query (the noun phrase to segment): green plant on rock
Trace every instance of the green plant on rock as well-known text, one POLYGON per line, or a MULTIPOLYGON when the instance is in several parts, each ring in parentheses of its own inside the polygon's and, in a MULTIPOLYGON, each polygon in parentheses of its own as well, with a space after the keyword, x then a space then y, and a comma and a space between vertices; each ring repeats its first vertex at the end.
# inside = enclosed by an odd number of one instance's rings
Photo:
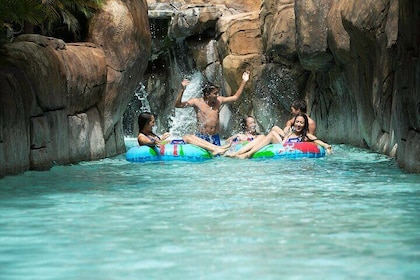
POLYGON ((38 33, 44 35, 48 35, 52 36, 63 26, 67 27, 67 32, 72 33, 76 38, 80 29, 80 21, 86 20, 93 16, 96 10, 99 9, 106 0, 0 0, 0 25, 2 29, 0 37, 0 41, 12 41, 17 34, 28 33, 38 33))

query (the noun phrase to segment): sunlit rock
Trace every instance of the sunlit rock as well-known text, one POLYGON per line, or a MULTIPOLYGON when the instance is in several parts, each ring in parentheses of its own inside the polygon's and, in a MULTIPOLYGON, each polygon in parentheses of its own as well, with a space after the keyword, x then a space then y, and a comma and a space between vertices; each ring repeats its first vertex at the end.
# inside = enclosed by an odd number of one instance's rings
MULTIPOLYGON (((223 130, 225 138, 232 131, 237 131, 240 118, 245 114, 254 114, 260 125, 266 132, 275 124, 282 126, 289 117, 290 103, 297 98, 306 100, 309 115, 317 122, 317 136, 333 143, 347 143, 397 157, 400 165, 416 173, 419 168, 414 155, 420 153, 414 142, 419 130, 419 93, 418 29, 413 31, 413 26, 417 26, 419 21, 419 2, 406 0, 367 1, 343 0, 334 1, 330 0, 268 0, 255 4, 252 9, 247 8, 241 9, 239 1, 185 1, 173 2, 174 17, 166 22, 170 33, 177 42, 176 49, 168 44, 169 58, 165 60, 171 64, 171 71, 158 75, 174 82, 169 87, 171 92, 177 91, 182 73, 196 70, 202 72, 207 79, 216 82, 223 87, 224 94, 232 94, 240 81, 240 72, 246 69, 252 70, 252 78, 240 101, 231 106, 231 121, 221 120, 229 126, 223 130), (217 12, 212 16, 208 15, 200 22, 201 12, 208 8, 203 7, 217 7, 217 12), (185 59, 181 61, 179 53, 185 53, 185 59), (410 147, 411 153, 406 152, 406 144, 410 147), (177 54, 171 59, 171 53, 177 54)), ((155 111, 168 111, 168 107, 154 107, 155 111)), ((151 69, 149 76, 157 77, 156 72, 151 69)), ((153 101, 153 93, 149 96, 153 101)))
POLYGON ((150 33, 147 14, 147 6, 145 1, 135 1, 129 2, 115 0, 107 2, 91 21, 90 36, 89 42, 67 44, 61 40, 34 34, 20 35, 14 43, 3 45, 0 55, 0 176, 16 173, 31 169, 36 170, 45 170, 56 164, 76 163, 83 160, 93 160, 115 155, 125 151, 121 117, 146 67, 150 51, 150 33))

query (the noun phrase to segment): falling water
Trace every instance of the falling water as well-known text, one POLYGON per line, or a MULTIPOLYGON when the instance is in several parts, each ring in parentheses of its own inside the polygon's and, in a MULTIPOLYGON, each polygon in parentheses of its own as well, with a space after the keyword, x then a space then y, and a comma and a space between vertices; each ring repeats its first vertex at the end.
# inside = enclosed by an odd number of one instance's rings
MULTIPOLYGON (((169 117, 172 124, 169 132, 170 132, 172 139, 180 139, 183 135, 188 134, 194 133, 196 129, 196 115, 194 109, 189 107, 190 108, 175 108, 175 112, 174 116, 169 117)), ((190 76, 190 84, 186 88, 183 95, 182 101, 185 101, 191 98, 197 97, 201 97, 203 77, 200 72, 196 72, 190 76)))
POLYGON ((140 101, 141 106, 136 111, 136 113, 147 112, 151 112, 150 105, 147 99, 148 94, 143 83, 139 83, 139 86, 136 88, 134 96, 140 101))
POLYGON ((133 136, 133 134, 137 129, 137 116, 142 112, 150 112, 151 110, 148 99, 147 100, 148 94, 145 87, 143 83, 140 82, 137 87, 131 100, 128 105, 123 117, 124 129, 124 135, 129 136, 133 136))

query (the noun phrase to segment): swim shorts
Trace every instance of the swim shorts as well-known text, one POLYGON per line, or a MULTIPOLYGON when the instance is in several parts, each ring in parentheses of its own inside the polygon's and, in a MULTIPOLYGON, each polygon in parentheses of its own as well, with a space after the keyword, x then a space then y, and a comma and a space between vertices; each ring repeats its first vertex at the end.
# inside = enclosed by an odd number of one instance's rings
POLYGON ((206 134, 196 133, 196 136, 204 140, 218 146, 221 146, 220 138, 219 134, 211 135, 206 134))

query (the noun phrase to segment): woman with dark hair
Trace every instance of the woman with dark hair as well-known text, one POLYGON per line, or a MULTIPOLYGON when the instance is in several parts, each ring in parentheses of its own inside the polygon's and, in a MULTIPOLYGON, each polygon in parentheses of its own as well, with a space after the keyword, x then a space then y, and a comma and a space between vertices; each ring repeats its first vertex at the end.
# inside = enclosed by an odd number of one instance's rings
POLYGON ((304 113, 298 113, 295 117, 292 124, 291 131, 289 134, 285 135, 285 136, 282 142, 285 143, 290 143, 303 142, 308 140, 313 141, 317 140, 317 138, 311 134, 310 135, 309 133, 310 137, 308 137, 309 125, 308 118, 306 114, 304 113))
POLYGON ((266 136, 258 139, 245 146, 241 149, 233 154, 229 154, 228 156, 233 157, 242 158, 242 159, 251 157, 253 154, 265 146, 269 144, 283 143, 287 143, 304 142, 311 141, 325 148, 328 154, 330 154, 332 150, 330 145, 318 139, 313 135, 308 133, 309 127, 308 117, 303 113, 298 113, 295 117, 291 131, 287 136, 286 134, 283 140, 282 140, 277 132, 272 131, 266 136))
POLYGON ((291 128, 292 128, 295 117, 296 116, 300 113, 302 113, 306 114, 308 121, 308 133, 313 134, 314 136, 316 128, 316 123, 313 119, 309 117, 307 113, 307 109, 306 102, 303 100, 298 99, 298 100, 293 101, 291 105, 291 112, 293 116, 292 118, 287 121, 284 130, 277 126, 275 126, 270 130, 276 132, 283 138, 288 133, 290 133, 291 128))
POLYGON ((145 145, 152 147, 157 146, 159 147, 162 143, 163 140, 167 139, 170 135, 170 134, 166 132, 160 137, 153 132, 153 128, 155 124, 155 119, 153 115, 148 112, 144 112, 139 115, 138 120, 139 134, 137 138, 138 142, 140 146, 145 145))

